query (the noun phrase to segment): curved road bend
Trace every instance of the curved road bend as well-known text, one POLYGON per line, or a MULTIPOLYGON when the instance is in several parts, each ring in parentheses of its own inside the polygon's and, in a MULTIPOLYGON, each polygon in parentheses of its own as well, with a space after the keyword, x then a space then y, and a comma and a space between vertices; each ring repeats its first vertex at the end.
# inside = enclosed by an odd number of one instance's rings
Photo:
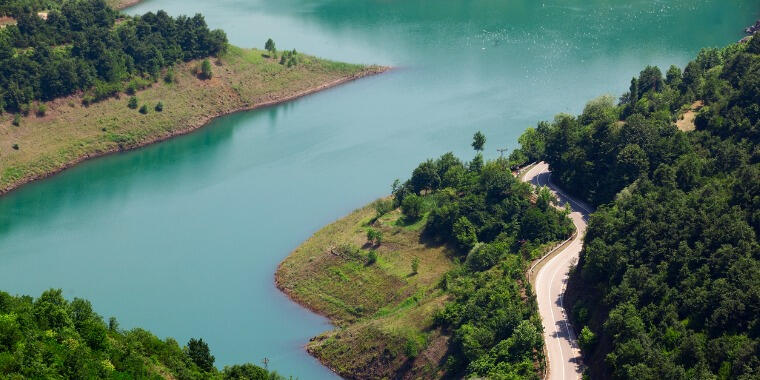
POLYGON ((540 162, 525 174, 524 180, 538 186, 547 186, 557 197, 562 205, 569 201, 573 211, 570 216, 578 232, 569 245, 543 265, 537 274, 535 288, 539 311, 544 329, 544 336, 547 352, 548 374, 547 379, 554 380, 565 380, 580 379, 582 374, 582 362, 576 336, 563 305, 564 293, 570 267, 577 262, 582 246, 583 237, 586 229, 588 214, 592 211, 591 207, 568 196, 551 182, 551 174, 547 163, 540 162))

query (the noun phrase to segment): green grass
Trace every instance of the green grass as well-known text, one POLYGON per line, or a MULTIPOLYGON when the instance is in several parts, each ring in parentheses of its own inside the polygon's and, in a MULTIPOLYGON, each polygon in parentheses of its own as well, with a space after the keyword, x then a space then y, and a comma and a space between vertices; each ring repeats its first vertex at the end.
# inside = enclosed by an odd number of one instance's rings
POLYGON ((201 126, 214 116, 289 97, 307 90, 364 73, 377 72, 380 68, 357 65, 337 65, 333 62, 301 54, 303 61, 290 69, 273 60, 263 57, 263 51, 244 49, 231 46, 227 54, 212 64, 214 76, 211 80, 200 80, 193 74, 198 62, 190 62, 177 65, 174 69, 175 82, 168 84, 161 80, 135 93, 140 105, 147 104, 151 110, 145 115, 127 107, 128 96, 124 94, 86 107, 82 105, 82 97, 74 96, 48 102, 46 116, 38 117, 32 113, 22 119, 19 127, 11 125, 14 116, 7 113, 0 115, 0 193, 16 187, 21 183, 53 173, 84 158, 139 146, 201 126), (153 106, 160 101, 164 104, 164 112, 152 112, 153 106), (11 149, 17 143, 21 149, 11 149))
POLYGON ((327 365, 345 377, 397 377, 397 372, 411 364, 406 373, 422 377, 431 377, 439 368, 439 362, 447 348, 447 337, 433 327, 433 314, 445 303, 446 295, 436 287, 442 276, 456 265, 450 258, 451 253, 444 246, 430 246, 421 240, 420 233, 425 219, 411 223, 402 223, 400 210, 395 210, 377 219, 372 205, 368 205, 325 227, 297 248, 279 267, 276 275, 278 286, 298 302, 329 317, 340 328, 321 335, 309 344, 308 350, 327 365), (383 243, 378 246, 370 246, 365 239, 369 227, 383 232, 383 243), (414 257, 420 259, 419 274, 412 274, 411 262, 414 257), (377 261, 369 266, 367 256, 371 248, 378 253, 377 261), (349 253, 342 253, 345 246, 354 247, 349 253))

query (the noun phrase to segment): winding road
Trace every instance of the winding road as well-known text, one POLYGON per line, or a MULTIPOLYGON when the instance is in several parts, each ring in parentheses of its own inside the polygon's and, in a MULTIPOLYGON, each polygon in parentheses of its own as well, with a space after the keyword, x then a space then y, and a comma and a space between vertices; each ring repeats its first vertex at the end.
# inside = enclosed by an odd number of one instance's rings
POLYGON ((570 216, 578 232, 569 243, 540 267, 536 277, 535 288, 539 311, 544 329, 544 338, 547 354, 548 371, 546 379, 555 380, 568 380, 581 378, 583 368, 581 355, 576 336, 563 303, 569 269, 577 262, 582 247, 583 237, 586 229, 588 215, 593 211, 591 207, 568 196, 551 182, 551 174, 548 164, 544 162, 540 162, 525 173, 523 180, 538 186, 547 186, 557 197, 561 205, 569 202, 573 210, 570 216))

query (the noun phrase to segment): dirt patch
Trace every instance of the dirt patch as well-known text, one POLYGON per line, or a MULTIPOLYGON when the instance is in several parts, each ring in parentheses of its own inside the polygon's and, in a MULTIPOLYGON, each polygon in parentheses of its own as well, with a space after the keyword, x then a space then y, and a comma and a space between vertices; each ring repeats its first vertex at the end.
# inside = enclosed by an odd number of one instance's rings
POLYGON ((678 129, 685 132, 692 131, 696 128, 694 123, 696 116, 697 112, 704 106, 704 101, 698 100, 693 103, 688 110, 681 115, 677 121, 676 125, 678 129))
POLYGON ((14 18, 5 16, 0 16, 0 28, 3 28, 9 25, 14 25, 16 24, 16 20, 14 18))

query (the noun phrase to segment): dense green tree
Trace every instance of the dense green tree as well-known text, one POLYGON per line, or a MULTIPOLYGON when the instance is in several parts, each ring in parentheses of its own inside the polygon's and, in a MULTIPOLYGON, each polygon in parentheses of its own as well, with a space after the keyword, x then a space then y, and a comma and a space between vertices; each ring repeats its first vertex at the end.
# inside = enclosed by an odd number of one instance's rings
POLYGON ((413 172, 410 182, 414 192, 418 194, 426 190, 436 190, 440 185, 441 180, 437 166, 433 160, 427 160, 419 165, 413 172))
POLYGON ((474 134, 473 139, 472 146, 474 150, 479 151, 483 151, 485 143, 486 143, 486 138, 484 134, 479 131, 474 134))
POLYGON ((212 370, 215 358, 210 352, 208 344, 204 342, 202 338, 200 339, 191 338, 187 345, 187 350, 189 358, 201 369, 208 372, 212 370))

